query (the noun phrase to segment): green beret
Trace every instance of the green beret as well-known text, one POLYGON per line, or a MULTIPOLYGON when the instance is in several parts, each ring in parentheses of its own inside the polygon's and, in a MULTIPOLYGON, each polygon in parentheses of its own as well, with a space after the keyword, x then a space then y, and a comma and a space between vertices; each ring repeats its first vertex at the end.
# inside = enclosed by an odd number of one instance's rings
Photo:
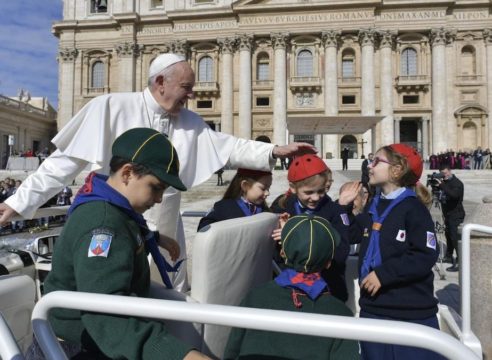
POLYGON ((334 228, 329 221, 321 217, 310 214, 305 214, 296 216, 290 218, 282 229, 281 236, 281 243, 282 249, 285 255, 285 264, 290 267, 299 272, 312 273, 321 271, 333 258, 335 250, 340 242, 340 235, 334 228))

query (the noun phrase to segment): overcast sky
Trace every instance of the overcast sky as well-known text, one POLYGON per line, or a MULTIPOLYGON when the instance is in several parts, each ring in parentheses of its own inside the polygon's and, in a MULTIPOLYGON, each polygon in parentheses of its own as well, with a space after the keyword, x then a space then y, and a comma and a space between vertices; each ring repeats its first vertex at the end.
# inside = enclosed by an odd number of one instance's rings
POLYGON ((53 22, 62 19, 62 0, 0 0, 0 94, 7 96, 16 96, 21 88, 29 91, 32 97, 48 97, 49 101, 53 107, 57 108, 58 74, 57 52, 58 48, 58 39, 51 34, 51 26, 53 22))

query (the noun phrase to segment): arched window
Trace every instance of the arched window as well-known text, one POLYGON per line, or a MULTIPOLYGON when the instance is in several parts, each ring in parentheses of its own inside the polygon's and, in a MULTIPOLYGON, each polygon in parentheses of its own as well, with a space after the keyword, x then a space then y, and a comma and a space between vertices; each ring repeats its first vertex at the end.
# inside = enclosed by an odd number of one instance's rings
POLYGON ((402 76, 412 76, 417 75, 417 52, 415 49, 411 48, 407 48, 402 51, 401 56, 401 70, 400 72, 402 76))
POLYGON ((91 83, 91 87, 94 88, 104 88, 104 63, 101 61, 95 61, 92 66, 91 83))
POLYGON ((354 49, 347 49, 343 51, 342 56, 342 77, 345 78, 355 77, 355 54, 353 50, 354 49))
POLYGON ((257 57, 257 80, 270 80, 269 67, 269 57, 267 53, 259 53, 257 57))
POLYGON ((311 51, 307 50, 302 50, 298 53, 297 58, 297 76, 305 77, 312 76, 313 76, 313 56, 311 51))
POLYGON ((475 75, 476 73, 475 49, 473 47, 468 45, 468 46, 463 47, 461 53, 461 74, 464 75, 475 75))
POLYGON ((208 56, 204 56, 199 60, 198 69, 198 81, 201 82, 210 82, 214 81, 213 64, 213 60, 212 58, 208 56))

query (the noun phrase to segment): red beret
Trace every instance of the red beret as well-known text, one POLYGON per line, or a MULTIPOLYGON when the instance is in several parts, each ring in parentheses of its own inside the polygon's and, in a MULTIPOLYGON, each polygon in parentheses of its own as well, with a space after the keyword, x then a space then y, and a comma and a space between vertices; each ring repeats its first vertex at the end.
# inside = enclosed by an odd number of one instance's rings
POLYGON ((301 156, 294 158, 292 162, 289 167, 288 174, 288 180, 291 182, 296 182, 324 172, 328 169, 327 165, 325 163, 322 159, 315 155, 311 154, 306 154, 301 156))
POLYGON ((419 180, 421 176, 423 171, 423 163, 422 159, 418 153, 415 148, 409 146, 404 144, 391 144, 390 148, 397 153, 398 153, 406 158, 409 167, 419 180))

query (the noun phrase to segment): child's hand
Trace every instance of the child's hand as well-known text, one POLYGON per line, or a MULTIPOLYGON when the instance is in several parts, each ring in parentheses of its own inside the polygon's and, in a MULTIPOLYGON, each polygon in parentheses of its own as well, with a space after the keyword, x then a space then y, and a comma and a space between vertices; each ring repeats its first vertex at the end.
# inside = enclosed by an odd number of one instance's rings
POLYGON ((273 240, 276 242, 280 242, 281 240, 281 233, 282 229, 278 228, 278 229, 273 230, 272 235, 273 240))
POLYGON ((375 272, 373 271, 372 271, 364 278, 360 285, 360 288, 368 293, 372 296, 375 296, 378 291, 380 290, 381 286, 381 284, 375 272))
POLYGON ((167 250, 173 262, 177 260, 179 258, 180 252, 180 247, 177 241, 165 235, 161 234, 160 233, 158 244, 160 246, 167 250))
POLYGON ((282 229, 287 221, 290 217, 290 214, 286 212, 285 212, 279 215, 279 224, 280 230, 282 229))
POLYGON ((344 189, 340 194, 338 201, 339 204, 343 206, 347 205, 353 202, 359 193, 362 187, 361 183, 357 181, 358 182, 353 182, 344 189))
POLYGON ((191 350, 193 351, 188 352, 186 356, 182 359, 185 360, 212 360, 209 357, 195 350, 191 350))

